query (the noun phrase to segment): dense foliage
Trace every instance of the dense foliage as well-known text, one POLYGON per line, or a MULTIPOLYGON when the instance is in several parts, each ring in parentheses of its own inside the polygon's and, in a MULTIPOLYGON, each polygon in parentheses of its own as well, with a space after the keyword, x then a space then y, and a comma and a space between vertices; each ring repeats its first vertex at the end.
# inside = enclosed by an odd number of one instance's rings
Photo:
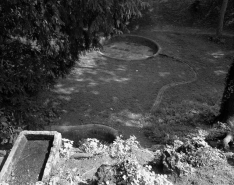
MULTIPOLYGON (((205 1, 200 1, 203 8, 203 17, 206 18, 213 18, 216 24, 217 24, 218 19, 217 19, 219 14, 221 10, 223 0, 207 0, 205 1)), ((233 24, 234 16, 234 2, 232 1, 228 1, 227 9, 226 10, 224 24, 227 26, 231 24, 233 24)))
POLYGON ((55 27, 61 25, 56 22, 58 7, 52 8, 52 4, 48 3, 34 1, 33 3, 26 1, 1 1, 1 13, 0 17, 1 21, 0 37, 1 45, 1 66, 0 70, 1 74, 0 79, 0 85, 1 101, 3 102, 7 100, 14 104, 20 103, 20 98, 45 86, 55 77, 59 75, 66 69, 62 66, 67 64, 64 57, 68 49, 66 36, 55 31, 55 27), (51 42, 53 40, 58 40, 57 44, 61 47, 54 47, 51 42), (50 18, 54 16, 54 20, 50 18))
POLYGON ((140 0, 5 0, 0 2, 0 102, 2 106, 9 105, 16 107, 24 107, 31 108, 25 104, 29 99, 30 96, 35 95, 39 90, 47 88, 58 78, 67 74, 78 58, 80 52, 92 47, 99 45, 98 34, 101 32, 107 35, 121 32, 125 30, 129 20, 134 17, 142 16, 140 10, 148 5, 140 0))

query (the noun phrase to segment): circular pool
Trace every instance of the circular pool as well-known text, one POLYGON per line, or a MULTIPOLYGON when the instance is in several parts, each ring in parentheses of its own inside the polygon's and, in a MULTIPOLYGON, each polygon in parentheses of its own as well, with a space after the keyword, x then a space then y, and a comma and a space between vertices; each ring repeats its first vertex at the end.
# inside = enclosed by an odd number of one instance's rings
POLYGON ((140 60, 147 59, 153 57, 157 55, 160 49, 160 47, 157 43, 150 39, 144 37, 133 35, 119 35, 111 38, 112 39, 107 40, 104 42, 102 50, 100 52, 103 56, 114 59, 123 60, 140 60))

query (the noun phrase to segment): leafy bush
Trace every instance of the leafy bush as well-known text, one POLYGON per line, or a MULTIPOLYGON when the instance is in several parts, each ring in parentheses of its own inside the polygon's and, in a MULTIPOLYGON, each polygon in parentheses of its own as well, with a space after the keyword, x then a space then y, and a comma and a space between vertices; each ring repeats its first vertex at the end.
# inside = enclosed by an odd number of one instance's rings
POLYGON ((163 165, 163 169, 165 173, 170 173, 174 172, 179 175, 186 175, 194 172, 196 167, 209 166, 211 166, 220 163, 224 163, 226 162, 226 158, 224 154, 219 150, 218 149, 214 149, 207 144, 204 137, 200 136, 198 136, 191 139, 190 139, 185 142, 181 142, 180 140, 175 140, 173 144, 174 145, 168 145, 164 148, 162 152, 163 157, 162 159, 163 165))
POLYGON ((79 148, 86 153, 92 154, 95 155, 102 154, 108 151, 108 146, 105 146, 107 145, 101 143, 98 139, 93 138, 89 138, 82 141, 80 142, 82 143, 81 146, 79 148))
MULTIPOLYGON (((2 145, 6 144, 10 147, 12 147, 18 135, 22 130, 23 126, 19 127, 19 125, 16 125, 17 121, 16 122, 16 117, 19 115, 14 115, 14 111, 9 111, 11 110, 6 111, 6 109, 0 109, 0 145, 2 145)), ((20 120, 20 118, 17 119, 20 120)))
POLYGON ((75 142, 68 139, 63 138, 62 141, 62 145, 60 149, 60 156, 66 159, 69 159, 71 152, 72 147, 73 149, 73 143, 75 142))
MULTIPOLYGON (((167 176, 163 175, 155 174, 152 170, 151 166, 147 165, 143 166, 137 159, 134 153, 135 149, 139 149, 140 145, 134 136, 132 136, 128 139, 124 141, 121 137, 117 137, 113 144, 109 145, 105 145, 98 140, 93 138, 93 139, 90 138, 83 140, 80 146, 76 151, 83 152, 88 152, 92 154, 92 157, 103 155, 106 158, 108 155, 114 161, 113 165, 109 165, 103 164, 98 168, 96 173, 96 177, 92 182, 88 182, 82 178, 83 174, 76 173, 76 168, 72 169, 63 167, 67 165, 57 166, 59 172, 56 172, 55 175, 52 175, 49 183, 37 182, 37 185, 58 184, 64 180, 63 183, 70 184, 76 183, 77 184, 97 184, 101 185, 120 184, 148 185, 172 185, 172 183, 167 180, 167 176)), ((72 149, 72 141, 66 140, 68 139, 63 139, 62 147, 60 150, 61 157, 66 161, 69 160, 70 153, 72 149)))
POLYGON ((137 160, 133 158, 126 158, 125 160, 120 163, 113 166, 102 165, 98 170, 97 172, 98 180, 98 185, 106 185, 110 184, 123 185, 131 184, 138 185, 172 185, 172 183, 171 182, 167 180, 167 176, 165 175, 160 175, 156 174, 152 171, 151 170, 151 166, 147 165, 143 167, 143 166, 139 164, 137 160))
POLYGON ((85 141, 81 148, 82 148, 86 151, 101 151, 96 154, 104 153, 109 154, 112 158, 117 160, 116 164, 111 166, 107 165, 102 165, 97 171, 97 177, 99 185, 112 184, 118 184, 153 185, 153 184, 158 185, 173 185, 167 180, 165 175, 158 175, 153 172, 150 165, 143 166, 139 163, 134 154, 134 149, 137 149, 141 146, 134 136, 132 136, 128 139, 124 141, 121 137, 117 137, 113 144, 106 146, 102 144, 98 140, 94 139, 88 139, 86 143, 85 141))
MULTIPOLYGON (((95 139, 86 139, 81 144, 79 152, 84 152, 86 151, 93 154, 92 158, 96 155, 103 155, 105 159, 110 156, 113 161, 112 165, 106 164, 102 164, 97 170, 95 179, 91 183, 95 183, 99 185, 121 184, 148 185, 172 185, 172 183, 167 180, 167 176, 156 174, 152 169, 160 163, 160 166, 163 166, 163 173, 174 173, 180 176, 188 175, 194 173, 196 169, 204 166, 211 167, 222 164, 226 165, 227 162, 226 157, 223 152, 215 148, 210 147, 206 142, 202 132, 201 134, 185 141, 175 140, 172 145, 166 145, 164 148, 153 153, 155 158, 149 163, 153 166, 147 165, 142 165, 136 156, 135 149, 146 150, 146 149, 141 148, 138 142, 134 136, 132 136, 128 139, 124 140, 119 136, 112 145, 106 145, 95 139)), ((64 168, 63 164, 56 175, 51 177, 50 182, 56 182, 53 184, 59 183, 61 179, 66 179, 67 184, 78 183, 90 184, 83 179, 82 180, 83 174, 76 173, 76 169, 64 168)), ((72 148, 72 142, 68 140, 63 140, 63 146, 60 151, 62 155, 60 155, 68 161, 69 159, 70 152, 72 148)), ((44 185, 46 184, 41 182, 44 185)))
POLYGON ((37 0, 32 2, 30 1, 19 0, 13 1, 5 0, 7 1, 1 1, 0 6, 1 10, 0 17, 1 26, 0 49, 1 53, 0 58, 1 62, 0 71, 0 93, 1 97, 0 102, 7 103, 17 106, 27 100, 27 97, 37 92, 41 89, 47 88, 57 78, 67 73, 69 68, 73 67, 74 61, 71 61, 67 36, 57 31, 63 23, 56 20, 60 20, 58 12, 59 7, 52 1, 41 1, 37 0))

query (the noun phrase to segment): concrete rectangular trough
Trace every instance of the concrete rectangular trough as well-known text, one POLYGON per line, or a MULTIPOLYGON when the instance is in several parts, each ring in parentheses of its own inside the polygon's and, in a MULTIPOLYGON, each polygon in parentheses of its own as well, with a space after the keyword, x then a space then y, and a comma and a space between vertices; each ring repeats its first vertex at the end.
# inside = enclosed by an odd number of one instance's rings
POLYGON ((22 131, 19 135, 0 173, 0 183, 4 182, 10 184, 8 185, 15 184, 13 185, 22 184, 32 184, 37 181, 41 181, 45 182, 49 180, 50 174, 52 169, 58 161, 59 157, 59 150, 61 146, 61 134, 55 131, 22 131))

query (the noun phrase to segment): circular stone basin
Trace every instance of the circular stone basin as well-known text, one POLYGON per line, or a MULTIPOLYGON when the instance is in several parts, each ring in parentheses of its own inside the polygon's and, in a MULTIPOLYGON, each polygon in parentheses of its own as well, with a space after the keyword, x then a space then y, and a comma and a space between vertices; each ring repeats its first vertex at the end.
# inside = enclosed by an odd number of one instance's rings
POLYGON ((66 138, 70 140, 74 141, 74 146, 78 146, 80 141, 83 139, 91 138, 95 138, 101 141, 103 141, 109 143, 113 143, 113 142, 119 134, 118 131, 110 127, 104 125, 94 124, 86 124, 88 125, 69 126, 63 126, 55 125, 47 127, 46 129, 49 130, 53 131, 57 131, 61 133, 63 138, 66 138))
POLYGON ((158 53, 160 49, 159 45, 155 42, 154 41, 144 37, 133 35, 118 35, 120 36, 115 36, 110 39, 105 41, 103 45, 103 50, 102 48, 101 54, 107 57, 120 60, 141 60, 156 56, 158 53))

